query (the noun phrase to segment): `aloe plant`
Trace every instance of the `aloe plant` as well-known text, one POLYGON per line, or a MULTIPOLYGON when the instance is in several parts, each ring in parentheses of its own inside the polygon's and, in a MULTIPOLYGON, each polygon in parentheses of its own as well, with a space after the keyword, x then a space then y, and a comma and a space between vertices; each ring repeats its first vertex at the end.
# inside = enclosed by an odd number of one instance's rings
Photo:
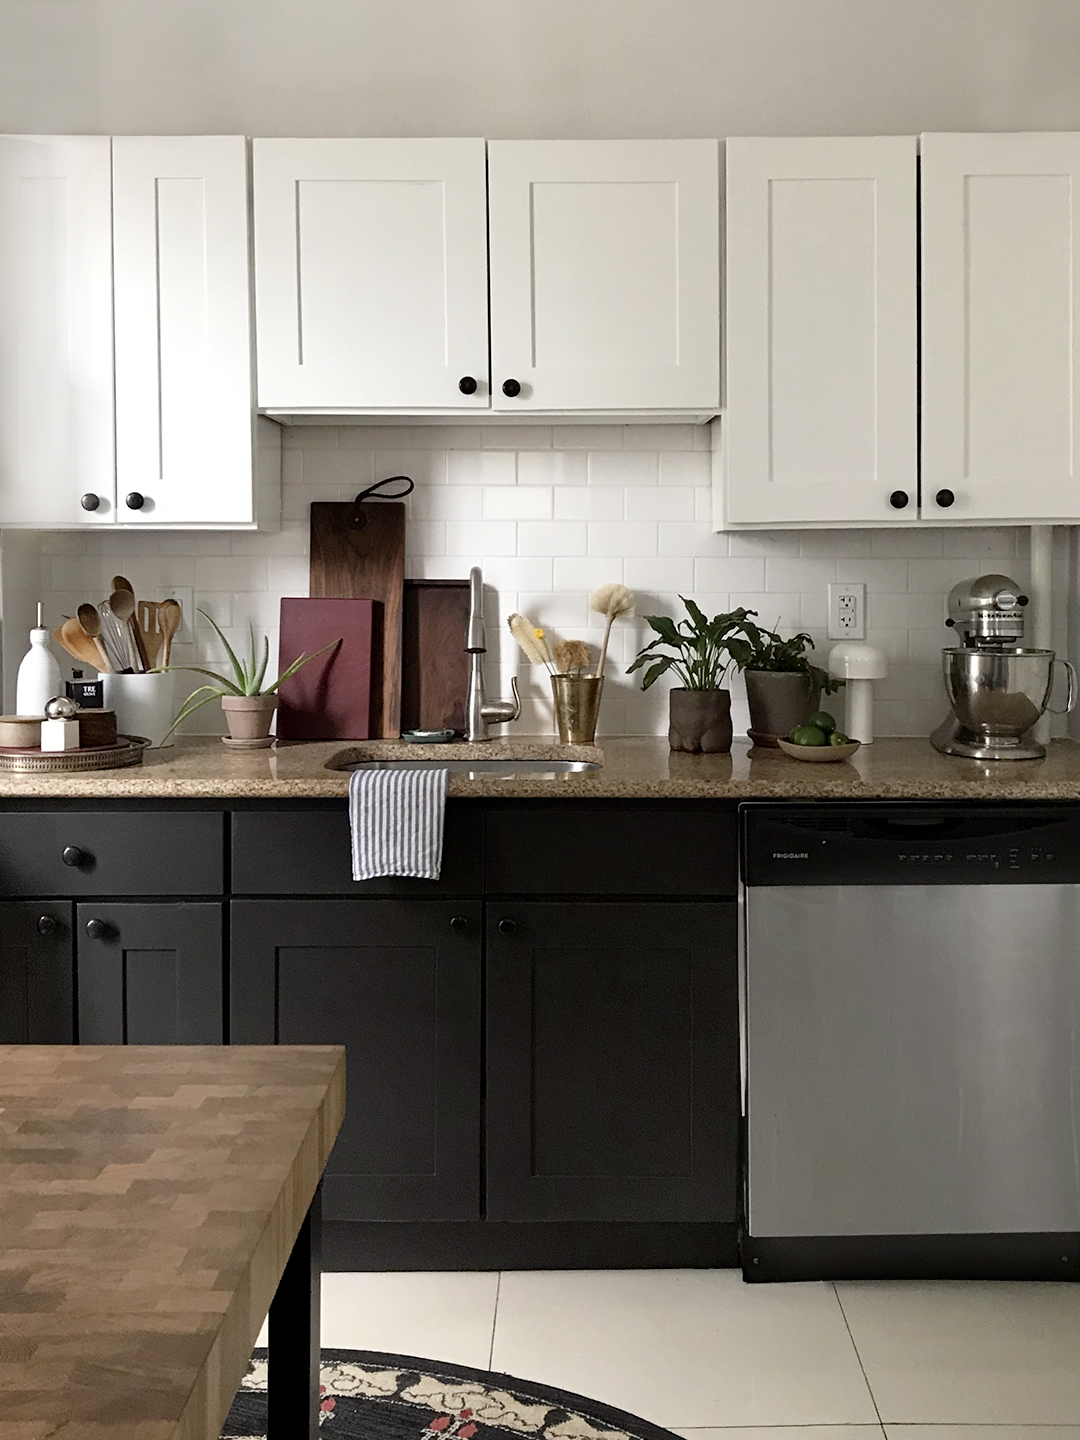
POLYGON ((249 624, 249 653, 246 660, 241 660, 234 651, 220 627, 206 611, 200 610, 218 636, 225 650, 232 669, 232 679, 201 666, 174 666, 169 669, 190 671, 209 676, 215 683, 198 687, 184 701, 167 735, 166 740, 185 719, 213 700, 229 696, 251 697, 275 693, 282 683, 298 672, 302 667, 341 642, 336 639, 312 654, 302 653, 271 685, 263 686, 269 659, 269 637, 264 634, 261 657, 258 653, 253 626, 249 624))

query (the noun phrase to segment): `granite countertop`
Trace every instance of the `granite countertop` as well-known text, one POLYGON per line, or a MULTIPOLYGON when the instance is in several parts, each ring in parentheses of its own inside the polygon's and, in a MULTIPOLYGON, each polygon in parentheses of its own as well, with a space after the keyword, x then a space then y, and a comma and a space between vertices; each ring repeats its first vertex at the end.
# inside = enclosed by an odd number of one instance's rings
MULTIPOLYGON (((670 752, 663 737, 612 738, 595 747, 563 747, 543 737, 516 737, 480 745, 455 744, 424 752, 423 758, 570 758, 603 762, 598 772, 545 779, 531 774, 502 779, 450 773, 449 794, 455 797, 648 798, 915 799, 1080 800, 1080 743, 1056 740, 1044 761, 982 762, 942 756, 922 738, 884 738, 860 750, 851 761, 829 764, 805 763, 737 741, 730 755, 699 756, 670 752)), ((210 739, 186 741, 166 751, 148 751, 142 767, 84 774, 24 775, 0 772, 0 798, 225 799, 345 798, 349 773, 326 769, 326 761, 342 754, 417 758, 417 747, 397 742, 287 744, 267 750, 235 752, 210 739)))

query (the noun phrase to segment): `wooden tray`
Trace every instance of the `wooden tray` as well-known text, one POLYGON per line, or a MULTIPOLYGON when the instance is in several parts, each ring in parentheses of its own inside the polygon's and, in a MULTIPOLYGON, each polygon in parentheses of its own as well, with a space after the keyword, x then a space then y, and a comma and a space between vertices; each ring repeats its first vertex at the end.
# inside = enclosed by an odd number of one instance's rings
POLYGON ((124 768, 143 764, 143 753, 151 742, 143 737, 120 736, 116 745, 51 752, 45 752, 38 749, 0 749, 0 771, 28 773, 72 773, 124 768))

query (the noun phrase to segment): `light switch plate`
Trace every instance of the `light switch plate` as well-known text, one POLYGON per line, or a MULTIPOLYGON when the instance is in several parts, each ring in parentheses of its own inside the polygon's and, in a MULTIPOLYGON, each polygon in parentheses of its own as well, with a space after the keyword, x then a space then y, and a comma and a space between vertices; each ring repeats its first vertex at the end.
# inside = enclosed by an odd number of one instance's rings
POLYGON ((828 585, 828 638, 832 640, 864 640, 866 631, 866 585, 862 582, 839 582, 828 585))

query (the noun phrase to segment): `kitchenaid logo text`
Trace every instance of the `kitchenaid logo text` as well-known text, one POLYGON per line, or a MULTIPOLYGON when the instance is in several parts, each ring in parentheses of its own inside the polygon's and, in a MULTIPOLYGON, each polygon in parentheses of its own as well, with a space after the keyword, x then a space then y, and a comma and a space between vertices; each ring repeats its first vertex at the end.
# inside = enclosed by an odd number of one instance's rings
POLYGON ((801 860, 809 858, 809 852, 773 852, 772 858, 786 860, 801 860))

